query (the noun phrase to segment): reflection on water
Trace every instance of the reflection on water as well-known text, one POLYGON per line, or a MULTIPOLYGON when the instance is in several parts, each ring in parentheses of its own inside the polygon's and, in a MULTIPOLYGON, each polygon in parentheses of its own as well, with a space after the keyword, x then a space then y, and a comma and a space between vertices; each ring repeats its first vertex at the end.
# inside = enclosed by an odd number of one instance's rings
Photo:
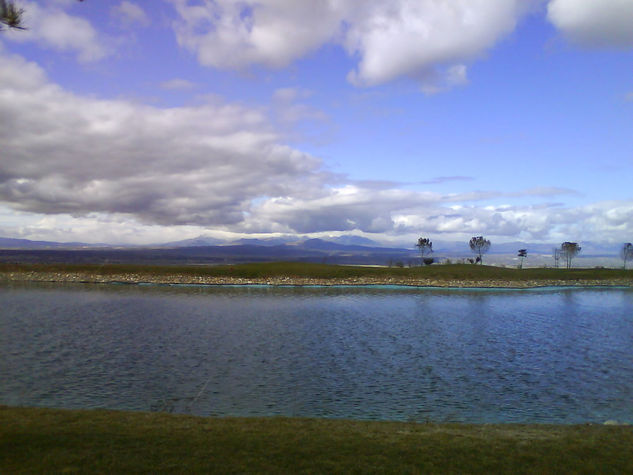
POLYGON ((309 288, 88 285, 25 285, 0 286, 0 403, 14 405, 171 411, 205 415, 275 415, 399 420, 481 422, 603 422, 610 419, 633 423, 633 291, 625 289, 455 290, 400 288, 309 288))

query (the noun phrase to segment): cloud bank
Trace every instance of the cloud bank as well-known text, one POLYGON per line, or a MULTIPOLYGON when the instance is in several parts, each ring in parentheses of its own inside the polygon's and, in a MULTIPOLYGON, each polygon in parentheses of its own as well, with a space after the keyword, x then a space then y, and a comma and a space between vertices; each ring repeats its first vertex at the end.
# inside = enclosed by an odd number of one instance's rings
MULTIPOLYGON (((301 103, 311 92, 297 88, 277 89, 270 110, 217 101, 186 107, 161 108, 120 100, 104 100, 72 94, 50 81, 40 66, 0 51, 0 203, 12 213, 45 217, 17 232, 42 238, 60 230, 86 241, 103 240, 105 236, 127 236, 124 240, 142 242, 169 240, 211 229, 227 233, 297 233, 304 234, 360 232, 388 239, 422 233, 455 240, 481 233, 506 240, 552 241, 594 239, 625 241, 633 234, 633 204, 630 200, 603 202, 572 208, 549 201, 571 193, 570 189, 539 188, 510 193, 491 191, 450 194, 410 190, 397 183, 354 182, 329 173, 319 158, 287 145, 270 116, 277 117, 279 123, 324 119, 322 113, 301 103), (512 202, 522 197, 545 201, 537 205, 485 205, 492 200, 512 202)), ((174 27, 181 45, 195 52, 201 64, 226 69, 241 69, 253 64, 281 68, 329 43, 339 43, 357 62, 347 78, 356 85, 372 86, 405 77, 416 80, 430 94, 468 81, 467 63, 483 55, 513 29, 531 2, 507 0, 450 0, 335 2, 318 0, 202 1, 171 0, 180 18, 174 27)), ((547 11, 548 19, 573 41, 590 46, 631 47, 631 1, 620 0, 589 1, 550 0, 547 11)), ((88 21, 65 13, 58 2, 42 6, 27 2, 30 30, 6 39, 35 42, 49 48, 74 54, 82 62, 97 61, 110 53, 88 21)), ((114 12, 137 25, 148 24, 147 16, 135 3, 120 2, 114 12)), ((177 91, 197 86, 182 78, 163 82, 160 87, 177 91)), ((467 177, 435 177, 417 186, 471 180, 467 177)))
MULTIPOLYGON (((360 232, 387 239, 422 232, 451 239, 481 233, 500 238, 542 240, 595 236, 621 241, 633 233, 633 202, 598 203, 573 210, 546 203, 536 206, 484 206, 485 201, 500 199, 510 201, 523 197, 546 200, 574 193, 569 190, 545 187, 509 193, 477 191, 444 195, 435 192, 406 190, 394 183, 376 184, 350 181, 328 172, 320 159, 285 145, 272 126, 265 110, 218 102, 187 107, 160 108, 119 100, 103 100, 75 95, 50 82, 39 65, 0 52, 0 150, 0 202, 14 212, 50 216, 33 225, 41 239, 43 231, 67 222, 68 235, 87 230, 89 241, 100 240, 123 227, 136 230, 138 238, 156 235, 155 242, 180 232, 194 233, 209 230, 236 233, 291 233, 360 232)), ((289 89, 277 91, 277 98, 285 101, 300 98, 309 92, 289 89)), ((436 177, 431 183, 467 180, 467 177, 436 177)))
POLYGON ((317 159, 280 143, 266 116, 259 111, 229 104, 209 104, 200 106, 162 109, 119 101, 109 101, 83 98, 72 94, 49 82, 40 68, 17 57, 4 56, 0 73, 0 141, 3 157, 0 167, 0 198, 20 210, 44 213, 66 213, 78 215, 93 212, 130 213, 145 222, 171 224, 227 225, 242 222, 252 200, 264 196, 285 196, 318 191, 326 176, 317 159))

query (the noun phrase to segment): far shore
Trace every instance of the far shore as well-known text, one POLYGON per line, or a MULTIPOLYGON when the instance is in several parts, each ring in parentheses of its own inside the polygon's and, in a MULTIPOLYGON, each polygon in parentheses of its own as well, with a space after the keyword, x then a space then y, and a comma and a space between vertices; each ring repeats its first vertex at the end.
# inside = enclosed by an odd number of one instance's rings
POLYGON ((297 263, 261 263, 248 265, 207 267, 193 266, 144 266, 122 265, 18 265, 0 264, 0 282, 27 282, 160 284, 207 285, 259 285, 282 286, 361 286, 384 285, 419 287, 462 288, 532 288, 562 286, 585 287, 633 287, 633 271, 620 271, 609 269, 529 269, 521 270, 481 266, 459 265, 404 269, 358 267, 297 263))
POLYGON ((560 286, 565 287, 593 287, 597 286, 608 287, 633 287, 633 282, 627 279, 609 280, 580 280, 571 282, 560 280, 538 280, 516 281, 492 280, 448 280, 393 278, 389 277, 383 278, 362 277, 356 278, 332 278, 324 279, 297 277, 297 276, 254 278, 204 276, 172 275, 152 276, 133 274, 100 275, 92 273, 73 272, 69 273, 27 272, 14 272, 0 274, 0 281, 23 282, 30 282, 116 284, 199 285, 259 285, 282 286, 378 286, 385 285, 419 287, 460 288, 532 288, 560 286))

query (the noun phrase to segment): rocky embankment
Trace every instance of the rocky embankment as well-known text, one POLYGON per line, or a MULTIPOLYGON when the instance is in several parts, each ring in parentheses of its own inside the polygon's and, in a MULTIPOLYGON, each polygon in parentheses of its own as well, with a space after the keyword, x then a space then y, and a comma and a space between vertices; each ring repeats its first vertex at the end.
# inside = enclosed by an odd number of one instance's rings
POLYGON ((618 286, 633 287, 633 279, 595 280, 464 280, 444 279, 440 280, 390 277, 315 278, 291 276, 281 276, 253 278, 183 274, 146 274, 142 273, 104 274, 85 272, 52 272, 14 271, 12 272, 0 272, 0 282, 55 282, 78 283, 118 283, 137 284, 141 283, 162 284, 232 285, 306 286, 311 285, 325 286, 342 285, 358 286, 363 285, 398 285, 420 287, 494 288, 529 288, 555 286, 618 286))

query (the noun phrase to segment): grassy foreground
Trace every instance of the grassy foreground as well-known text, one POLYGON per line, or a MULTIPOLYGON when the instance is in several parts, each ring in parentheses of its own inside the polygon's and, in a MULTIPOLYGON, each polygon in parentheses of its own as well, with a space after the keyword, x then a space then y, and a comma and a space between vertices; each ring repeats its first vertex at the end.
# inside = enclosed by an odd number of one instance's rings
POLYGON ((358 473, 377 472, 400 473, 633 473, 633 429, 629 426, 459 425, 274 418, 204 418, 181 415, 118 412, 101 410, 83 411, 0 407, 0 472, 7 473, 79 472, 120 473, 175 473, 206 472, 210 473, 261 472, 288 473, 358 473))
POLYGON ((102 276, 128 274, 151 277, 177 275, 228 278, 265 278, 288 277, 320 279, 340 279, 363 278, 388 279, 419 279, 475 281, 500 280, 518 282, 540 280, 554 280, 566 282, 583 281, 605 281, 621 279, 633 280, 633 270, 595 268, 591 269, 566 269, 542 268, 518 269, 464 264, 440 265, 406 268, 398 268, 351 266, 289 262, 274 262, 233 265, 207 266, 196 265, 182 266, 175 265, 156 266, 125 264, 88 265, 84 264, 0 264, 0 275, 19 272, 24 273, 66 273, 71 272, 91 274, 97 274, 102 276))

